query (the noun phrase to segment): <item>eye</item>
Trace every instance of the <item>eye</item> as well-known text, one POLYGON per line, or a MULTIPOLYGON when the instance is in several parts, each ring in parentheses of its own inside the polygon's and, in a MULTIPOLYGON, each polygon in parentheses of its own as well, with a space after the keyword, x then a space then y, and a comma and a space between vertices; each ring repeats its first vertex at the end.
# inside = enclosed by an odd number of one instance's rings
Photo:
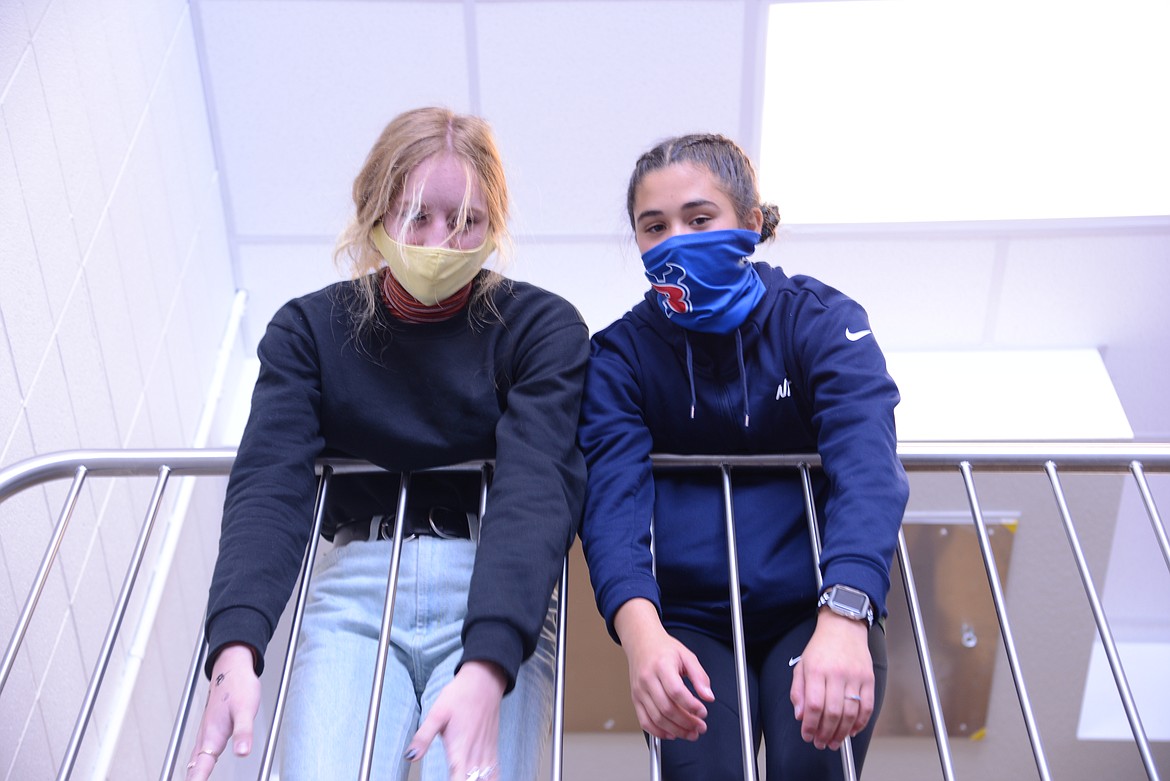
POLYGON ((453 232, 461 232, 465 234, 472 232, 479 223, 479 220, 473 215, 468 215, 461 225, 453 224, 450 227, 453 232))
POLYGON ((702 215, 695 217, 691 220, 690 224, 695 227, 702 227, 713 219, 712 217, 705 215, 702 215))
POLYGON ((644 226, 642 230, 645 233, 652 234, 656 234, 662 232, 665 228, 664 224, 658 223, 654 223, 644 226))

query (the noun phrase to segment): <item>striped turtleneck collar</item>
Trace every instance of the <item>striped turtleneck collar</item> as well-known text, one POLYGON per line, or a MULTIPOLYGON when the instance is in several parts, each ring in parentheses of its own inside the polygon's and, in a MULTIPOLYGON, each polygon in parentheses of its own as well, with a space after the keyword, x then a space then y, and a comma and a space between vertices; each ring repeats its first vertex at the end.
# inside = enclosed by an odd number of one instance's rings
POLYGON ((408 293, 387 268, 382 270, 380 288, 383 302, 396 318, 409 323, 430 323, 448 320, 465 309, 470 297, 474 280, 450 297, 433 306, 424 305, 408 293))

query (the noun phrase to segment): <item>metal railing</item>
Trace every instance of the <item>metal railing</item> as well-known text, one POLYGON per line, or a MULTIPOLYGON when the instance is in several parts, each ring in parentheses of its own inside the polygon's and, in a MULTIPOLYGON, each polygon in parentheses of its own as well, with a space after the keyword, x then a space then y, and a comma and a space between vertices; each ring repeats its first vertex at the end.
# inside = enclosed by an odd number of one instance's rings
MULTIPOLYGON (((1003 594, 1003 580, 994 558, 976 488, 975 472, 1036 472, 1046 475, 1145 773, 1151 781, 1159 779, 1149 743, 1065 495, 1061 474, 1071 472, 1131 474, 1136 484, 1166 566, 1170 570, 1170 544, 1146 476, 1147 472, 1170 472, 1170 443, 1140 444, 1129 442, 1075 443, 901 443, 898 453, 908 472, 955 472, 962 479, 1016 692, 1038 776, 1046 781, 1051 774, 1020 663, 1003 594)), ((234 450, 183 450, 70 451, 36 457, 0 470, 0 503, 33 486, 64 479, 72 480, 47 548, 0 664, 0 689, 2 693, 87 479, 155 475, 155 485, 118 598, 57 777, 70 778, 130 599, 170 478, 226 475, 234 459, 234 450)), ((655 469, 718 469, 723 477, 727 530, 733 532, 731 509, 732 472, 741 469, 796 470, 805 486, 805 503, 814 552, 820 547, 808 475, 820 466, 816 455, 743 456, 654 456, 655 469)), ((377 471, 375 467, 356 461, 327 460, 320 462, 314 527, 294 605, 291 638, 283 666, 273 725, 266 742, 260 778, 269 777, 297 638, 330 481, 334 474, 377 471)), ((900 532, 897 553, 943 778, 955 779, 951 749, 905 537, 900 532)), ((400 525, 395 534, 376 674, 364 738, 361 779, 369 778, 385 658, 402 542, 400 525)), ((559 780, 563 773, 566 595, 568 564, 562 570, 558 616, 551 778, 559 780)), ((201 624, 160 777, 172 777, 207 649, 201 624)), ((743 719, 745 779, 755 779, 751 724, 743 719)), ((729 537, 729 574, 733 589, 732 607, 738 606, 735 538, 729 537)), ((737 623, 736 655, 740 697, 744 701, 742 627, 737 623)), ((481 507, 486 498, 488 464, 480 462, 447 468, 481 472, 481 507)), ((404 505, 409 489, 409 474, 400 488, 399 507, 404 505)), ((842 757, 847 778, 855 777, 847 750, 842 757)), ((652 758, 651 777, 659 778, 660 768, 652 758)))

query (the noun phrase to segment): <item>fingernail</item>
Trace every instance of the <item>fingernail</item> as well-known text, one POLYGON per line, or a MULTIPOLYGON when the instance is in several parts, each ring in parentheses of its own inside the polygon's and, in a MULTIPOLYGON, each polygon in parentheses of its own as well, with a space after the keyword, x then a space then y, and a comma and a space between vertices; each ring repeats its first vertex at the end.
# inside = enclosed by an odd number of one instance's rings
POLYGON ((249 752, 250 746, 246 743, 245 743, 235 745, 235 754, 238 756, 245 756, 249 752))
POLYGON ((418 752, 416 748, 410 747, 403 755, 405 760, 411 761, 415 760, 418 756, 418 752))

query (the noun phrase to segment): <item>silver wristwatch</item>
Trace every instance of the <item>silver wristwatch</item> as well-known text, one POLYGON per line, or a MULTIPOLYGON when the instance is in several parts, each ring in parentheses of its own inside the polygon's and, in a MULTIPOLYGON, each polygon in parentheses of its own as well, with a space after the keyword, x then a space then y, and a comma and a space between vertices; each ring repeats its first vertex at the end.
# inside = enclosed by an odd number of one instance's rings
POLYGON ((867 594, 851 587, 838 584, 833 586, 823 593, 818 602, 818 607, 827 606, 835 613, 854 620, 865 620, 870 628, 873 624, 873 613, 872 604, 867 594))

